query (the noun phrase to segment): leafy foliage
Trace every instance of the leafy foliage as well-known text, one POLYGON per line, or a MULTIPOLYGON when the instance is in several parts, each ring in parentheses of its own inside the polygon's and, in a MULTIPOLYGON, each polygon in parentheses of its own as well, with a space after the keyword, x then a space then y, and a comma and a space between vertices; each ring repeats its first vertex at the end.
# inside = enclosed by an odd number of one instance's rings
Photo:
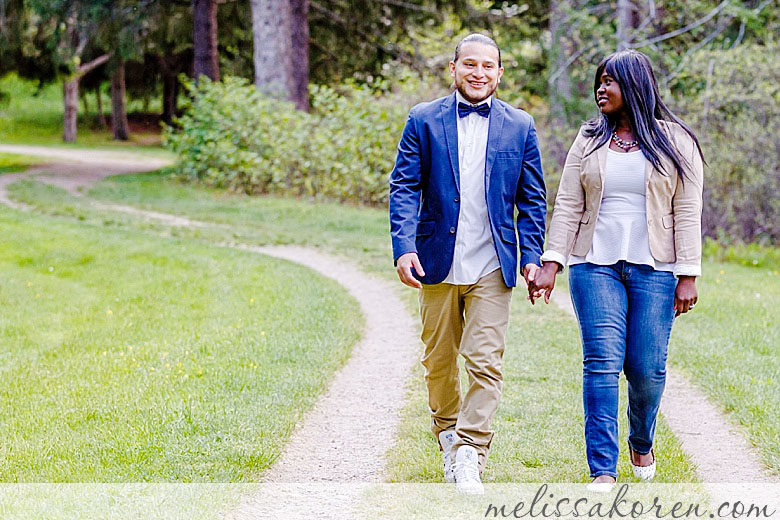
POLYGON ((181 172, 183 177, 248 193, 280 193, 321 197, 364 203, 379 203, 387 200, 387 177, 393 165, 397 138, 400 134, 408 107, 408 103, 394 103, 392 98, 377 96, 368 86, 346 85, 337 90, 324 86, 311 87, 312 113, 298 112, 292 104, 263 96, 243 78, 226 78, 222 84, 201 80, 198 85, 186 83, 193 100, 187 113, 177 121, 177 128, 167 128, 165 135, 168 146, 181 157, 181 172))
POLYGON ((705 234, 730 242, 738 239, 751 242, 778 243, 780 239, 780 126, 780 63, 776 60, 780 46, 743 46, 732 50, 700 51, 679 81, 684 85, 676 99, 678 110, 697 132, 709 164, 705 179, 705 204, 703 222, 705 234))

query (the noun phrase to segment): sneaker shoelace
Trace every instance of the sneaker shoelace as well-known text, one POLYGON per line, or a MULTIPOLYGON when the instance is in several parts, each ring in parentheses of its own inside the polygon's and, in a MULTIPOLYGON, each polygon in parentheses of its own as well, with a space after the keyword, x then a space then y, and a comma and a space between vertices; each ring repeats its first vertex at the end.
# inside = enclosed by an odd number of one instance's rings
POLYGON ((456 473, 460 476, 466 478, 462 480, 475 481, 479 481, 479 473, 478 469, 476 465, 464 462, 465 463, 457 464, 456 462, 456 473))

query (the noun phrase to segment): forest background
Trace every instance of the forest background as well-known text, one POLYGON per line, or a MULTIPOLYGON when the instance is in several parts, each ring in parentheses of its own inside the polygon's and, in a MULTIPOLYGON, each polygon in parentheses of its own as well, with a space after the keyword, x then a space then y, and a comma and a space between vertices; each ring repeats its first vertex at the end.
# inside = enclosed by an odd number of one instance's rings
POLYGON ((14 99, 55 94, 63 99, 55 120, 64 141, 73 142, 82 134, 110 128, 112 138, 121 142, 163 127, 163 142, 181 158, 174 172, 182 178, 251 194, 278 193, 381 206, 387 202, 387 182, 406 115, 413 104, 447 94, 451 80, 446 68, 458 40, 472 31, 493 36, 501 48, 505 74, 497 95, 506 101, 529 112, 537 120, 551 205, 566 153, 580 124, 597 113, 593 97, 593 77, 597 63, 614 49, 635 48, 651 56, 664 100, 698 133, 707 162, 703 233, 719 244, 779 245, 780 235, 780 4, 778 0, 721 1, 623 0, 600 2, 581 0, 513 1, 453 0, 0 0, 0 141, 23 141, 53 122, 12 111, 14 99))

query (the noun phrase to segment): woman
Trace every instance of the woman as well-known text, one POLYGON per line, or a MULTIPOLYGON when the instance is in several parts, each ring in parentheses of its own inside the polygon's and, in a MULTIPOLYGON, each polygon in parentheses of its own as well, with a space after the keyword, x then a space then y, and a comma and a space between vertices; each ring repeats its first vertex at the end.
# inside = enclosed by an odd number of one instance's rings
POLYGON ((607 56, 597 68, 594 87, 595 100, 602 114, 583 126, 567 155, 541 266, 528 292, 532 301, 543 295, 547 303, 554 287, 556 274, 568 263, 571 295, 580 328, 584 354, 583 389, 587 458, 593 480, 590 489, 607 492, 616 482, 618 454, 618 376, 622 369, 628 381, 629 457, 636 477, 649 481, 655 474, 655 455, 652 448, 658 410, 664 386, 668 339, 674 318, 692 309, 697 301, 696 277, 700 275, 703 156, 695 134, 665 106, 660 97, 649 59, 638 51, 626 50, 607 56))

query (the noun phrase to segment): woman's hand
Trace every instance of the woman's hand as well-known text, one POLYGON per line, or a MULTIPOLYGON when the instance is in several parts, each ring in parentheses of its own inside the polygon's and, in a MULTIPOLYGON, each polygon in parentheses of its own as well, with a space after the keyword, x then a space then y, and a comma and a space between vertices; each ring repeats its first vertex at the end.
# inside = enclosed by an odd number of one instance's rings
POLYGON ((555 285, 555 278, 559 270, 559 264, 556 262, 545 262, 542 267, 535 272, 535 276, 533 280, 529 285, 529 299, 532 304, 535 304, 535 299, 544 296, 545 303, 549 304, 550 297, 555 285))
POLYGON ((675 317, 677 317, 693 309, 697 301, 697 290, 695 284, 695 276, 680 276, 676 287, 674 303, 675 317))

